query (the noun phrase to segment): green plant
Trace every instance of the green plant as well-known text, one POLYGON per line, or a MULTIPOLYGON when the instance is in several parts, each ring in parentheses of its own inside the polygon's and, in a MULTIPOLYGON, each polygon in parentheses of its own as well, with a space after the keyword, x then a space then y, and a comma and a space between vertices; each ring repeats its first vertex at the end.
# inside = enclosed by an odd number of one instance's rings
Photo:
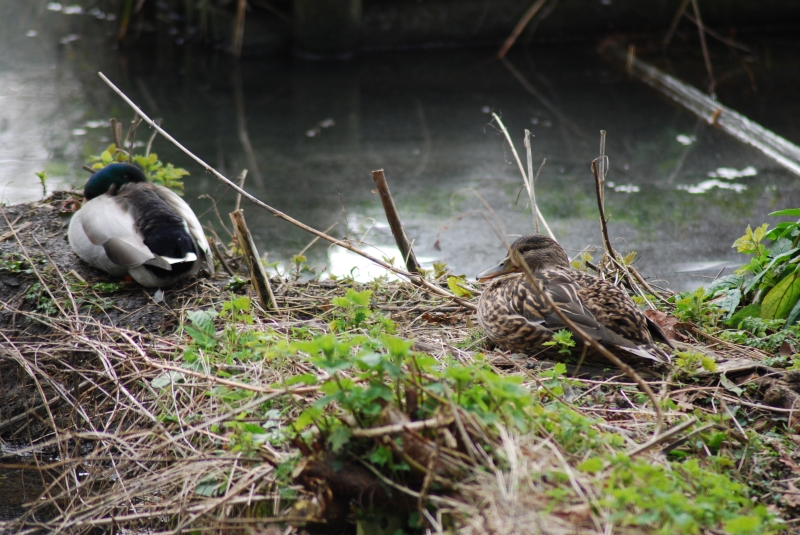
POLYGON ((572 351, 576 344, 575 343, 572 332, 566 329, 562 329, 553 333, 553 340, 541 344, 546 347, 557 347, 560 354, 567 355, 571 355, 572 351))
POLYGON ((101 169, 112 163, 136 163, 143 170, 149 181, 155 184, 166 187, 179 195, 183 195, 183 177, 188 176, 189 172, 182 168, 177 168, 170 164, 165 164, 159 160, 157 154, 141 155, 133 156, 132 161, 128 152, 112 143, 103 152, 98 155, 90 157, 89 162, 91 168, 96 170, 101 169))
POLYGON ((47 187, 46 183, 50 176, 48 172, 43 170, 43 171, 35 173, 39 180, 42 188, 42 200, 47 196, 47 187))
POLYGON ((447 280, 448 286, 452 293, 458 297, 471 298, 472 294, 470 290, 467 286, 467 282, 465 276, 448 276, 447 280))
MULTIPOLYGON (((733 245, 740 252, 751 256, 750 261, 738 270, 738 274, 750 276, 744 281, 740 295, 759 307, 753 307, 747 312, 752 316, 759 316, 765 319, 785 319, 787 327, 793 325, 800 317, 800 246, 800 220, 793 222, 780 222, 770 231, 766 223, 753 230, 748 226, 745 235, 736 240, 733 245)), ((800 216, 800 209, 789 209, 771 213, 770 216, 800 216)))
POLYGON ((699 367, 707 371, 712 372, 716 371, 717 366, 714 359, 701 353, 690 351, 685 352, 680 352, 676 353, 675 363, 683 372, 691 374, 695 373, 699 367))
POLYGON ((362 323, 370 317, 373 313, 369 306, 372 290, 366 290, 358 293, 353 289, 349 287, 345 296, 333 298, 331 302, 334 308, 335 319, 329 324, 332 331, 343 331, 359 327, 362 323))
POLYGON ((49 292, 46 289, 39 281, 30 286, 24 298, 28 301, 35 303, 36 309, 49 316, 53 316, 57 314, 58 308, 49 292))

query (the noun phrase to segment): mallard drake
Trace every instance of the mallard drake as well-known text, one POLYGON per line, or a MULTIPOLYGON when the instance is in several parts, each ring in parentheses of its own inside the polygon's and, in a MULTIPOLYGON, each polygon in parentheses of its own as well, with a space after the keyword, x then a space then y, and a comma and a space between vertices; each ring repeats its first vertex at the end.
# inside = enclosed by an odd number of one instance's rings
POLYGON ((68 230, 69 243, 77 255, 87 263, 116 277, 129 276, 145 287, 166 287, 205 268, 213 275, 214 265, 209 246, 199 221, 187 203, 171 190, 148 182, 142 170, 130 164, 113 163, 92 175, 84 189, 85 203, 73 216, 68 230))
MULTIPOLYGON (((526 235, 513 242, 511 249, 519 253, 543 289, 560 309, 585 332, 619 356, 630 354, 660 362, 668 361, 668 355, 654 344, 654 338, 670 345, 660 327, 649 319, 622 290, 609 282, 586 273, 572 269, 563 248, 556 241, 541 235, 526 235)), ((478 307, 478 322, 495 344, 506 350, 529 354, 541 353, 548 348, 542 344, 552 340, 554 331, 568 328, 531 286, 525 275, 509 256, 501 262, 480 274, 477 279, 484 281, 507 275, 492 282, 483 290, 478 307)), ((580 354, 583 345, 578 341, 576 353, 580 354)))

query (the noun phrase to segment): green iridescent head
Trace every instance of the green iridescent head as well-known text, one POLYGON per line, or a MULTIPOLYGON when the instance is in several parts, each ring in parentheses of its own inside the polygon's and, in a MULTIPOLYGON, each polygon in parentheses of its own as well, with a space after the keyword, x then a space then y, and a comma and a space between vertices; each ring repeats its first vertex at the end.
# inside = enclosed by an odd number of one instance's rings
POLYGON ((109 165, 95 173, 89 180, 84 189, 84 195, 87 200, 97 197, 106 193, 110 190, 113 185, 121 186, 127 183, 136 183, 147 182, 147 179, 142 170, 130 164, 118 163, 114 163, 109 165))

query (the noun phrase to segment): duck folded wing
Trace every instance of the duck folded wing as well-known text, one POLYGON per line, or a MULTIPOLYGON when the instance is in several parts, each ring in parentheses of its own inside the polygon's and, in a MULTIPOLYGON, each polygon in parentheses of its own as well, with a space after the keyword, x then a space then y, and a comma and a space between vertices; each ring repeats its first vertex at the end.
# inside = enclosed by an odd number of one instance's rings
POLYGON ((121 198, 102 196, 89 201, 81 210, 80 223, 84 233, 92 244, 103 247, 109 260, 121 266, 132 267, 146 264, 171 270, 169 263, 153 254, 136 231, 135 220, 128 205, 121 198))
POLYGON ((167 188, 160 186, 153 186, 154 190, 160 198, 172 207, 185 223, 189 233, 197 245, 199 250, 199 255, 209 271, 213 276, 214 272, 214 263, 210 248, 202 227, 193 211, 185 201, 175 193, 167 188))
MULTIPOLYGON (((590 310, 586 308, 578 295, 579 285, 565 273, 561 272, 538 272, 535 277, 561 312, 591 338, 599 342, 624 347, 635 348, 636 344, 608 329, 597 320, 590 310)), ((550 308, 540 294, 531 288, 526 294, 523 311, 523 315, 530 320, 542 322, 544 326, 553 331, 569 328, 554 310, 550 308)))

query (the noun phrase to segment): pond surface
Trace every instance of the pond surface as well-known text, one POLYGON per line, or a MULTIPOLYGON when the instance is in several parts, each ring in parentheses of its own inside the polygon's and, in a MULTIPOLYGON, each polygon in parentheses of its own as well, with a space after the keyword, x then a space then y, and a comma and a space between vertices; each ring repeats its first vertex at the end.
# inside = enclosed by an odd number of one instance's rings
MULTIPOLYGON (((117 26, 100 12, 74 14, 45 2, 4 2, 0 4, 0 190, 9 203, 35 200, 42 194, 36 171, 49 170, 48 188, 83 186, 88 174, 80 166, 110 143, 108 118, 130 121, 133 113, 95 74, 100 70, 187 147, 232 179, 248 168, 246 189, 267 203, 312 226, 338 236, 364 240, 376 255, 398 258, 370 172, 383 167, 418 259, 446 261, 453 271, 471 276, 502 258, 504 249, 487 221, 496 217, 509 235, 531 232, 532 225, 520 174, 505 139, 491 121, 491 111, 501 115, 524 159, 523 137, 525 128, 532 130, 534 169, 547 158, 536 186, 537 201, 554 234, 571 255, 601 242, 590 161, 598 154, 600 129, 608 131, 606 151, 610 159, 606 200, 610 232, 620 251, 638 251, 641 272, 676 290, 693 288, 743 261, 730 245, 749 225, 759 225, 775 210, 800 206, 799 178, 755 150, 718 131, 625 73, 624 67, 603 58, 590 44, 541 46, 515 52, 506 64, 493 59, 493 50, 477 49, 365 53, 351 62, 309 62, 288 57, 246 58, 237 63, 231 57, 199 47, 176 46, 166 37, 141 36, 136 47, 114 48, 109 37, 117 26)), ((752 85, 741 76, 728 76, 716 88, 721 100, 800 145, 797 124, 786 119, 798 100, 768 99, 771 90, 788 97, 791 78, 771 79, 767 68, 756 72, 763 89, 747 95, 737 88, 752 85)), ((228 241, 209 196, 226 224, 236 197, 164 139, 156 138, 152 149, 164 160, 187 169, 186 198, 202 220, 228 241)), ((311 242, 312 236, 245 202, 242 206, 260 251, 283 266, 311 242)), ((305 253, 312 268, 367 278, 379 272, 350 254, 318 242, 305 253)), ((143 144, 150 135, 142 126, 137 137, 143 144)), ((691 65, 703 65, 698 52, 691 65)))

